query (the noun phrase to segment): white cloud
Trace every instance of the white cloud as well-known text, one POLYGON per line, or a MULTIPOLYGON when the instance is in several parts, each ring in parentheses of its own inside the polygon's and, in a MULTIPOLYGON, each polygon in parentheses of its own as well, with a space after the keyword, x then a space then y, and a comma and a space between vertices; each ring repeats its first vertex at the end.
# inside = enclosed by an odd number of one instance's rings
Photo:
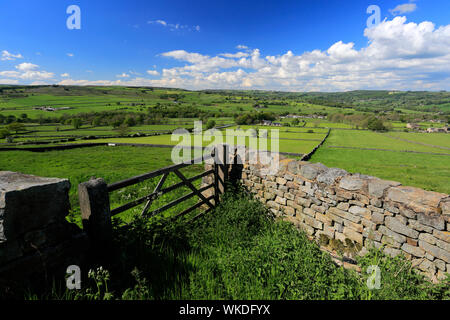
POLYGON ((6 70, 8 71, 0 71, 0 77, 4 77, 11 78, 18 80, 32 81, 39 80, 46 80, 54 78, 54 73, 43 71, 36 70, 40 66, 30 63, 22 63, 14 67, 19 71, 6 70))
MULTIPOLYGON (((317 49, 300 53, 289 51, 279 55, 263 56, 259 49, 249 49, 241 45, 239 52, 210 55, 182 50, 177 50, 160 53, 162 57, 177 60, 185 65, 169 68, 165 68, 158 74, 153 70, 146 71, 148 75, 159 75, 159 79, 151 79, 139 77, 115 80, 98 80, 94 81, 65 79, 59 84, 146 86, 177 87, 189 89, 262 89, 290 91, 343 91, 361 89, 418 90, 450 90, 450 24, 438 27, 427 21, 420 23, 407 22, 405 17, 400 16, 382 22, 377 26, 364 30, 364 35, 367 39, 367 44, 359 48, 352 42, 337 41, 324 50, 317 49)), ((15 75, 10 72, 5 74, 0 73, 0 77, 13 79, 15 75)))
POLYGON ((31 85, 50 85, 51 83, 43 81, 33 81, 33 82, 29 84, 31 85))
POLYGON ((20 78, 26 80, 41 80, 50 79, 54 77, 54 73, 49 72, 45 71, 26 71, 20 75, 20 78))
POLYGON ((168 27, 170 31, 186 30, 189 31, 195 31, 199 32, 201 28, 200 27, 199 25, 192 26, 184 25, 178 23, 174 24, 173 23, 169 23, 163 20, 152 20, 147 22, 149 24, 153 24, 160 25, 164 27, 168 27))
POLYGON ((116 75, 116 77, 121 78, 127 78, 131 76, 125 73, 121 73, 123 74, 116 75))
POLYGON ((228 53, 218 54, 221 56, 228 58, 240 58, 249 56, 249 53, 241 52, 236 52, 238 53, 230 54, 232 53, 228 53))
POLYGON ((147 74, 154 76, 158 76, 159 74, 159 72, 155 70, 147 70, 147 72, 146 70, 147 74))
POLYGON ((157 20, 153 21, 148 21, 149 24, 159 24, 163 26, 167 26, 167 22, 163 20, 157 20))
POLYGON ((72 57, 74 57, 74 54, 72 53, 67 53, 67 56, 72 57))
POLYGON ((389 12, 393 15, 397 15, 414 12, 417 8, 417 5, 414 3, 407 3, 405 4, 397 5, 394 9, 390 9, 389 12))
POLYGON ((4 61, 6 60, 10 60, 10 61, 23 58, 23 57, 20 53, 16 54, 13 54, 5 50, 4 49, 1 53, 1 55, 0 60, 4 61))
MULTIPOLYGON (((183 67, 168 68, 164 69, 159 83, 191 89, 210 88, 240 88, 273 89, 300 91, 318 90, 335 91, 378 88, 416 89, 420 90, 424 88, 449 89, 450 79, 450 25, 437 28, 432 22, 407 23, 405 17, 396 17, 392 20, 387 20, 370 29, 365 29, 364 34, 368 40, 368 46, 358 49, 353 42, 346 43, 338 41, 325 50, 315 50, 297 54, 289 51, 282 55, 262 57, 259 48, 245 53, 232 54, 228 53, 209 56, 183 50, 178 50, 162 53, 162 56, 189 63, 183 67), (243 73, 243 68, 249 71, 243 73)), ((242 44, 239 49, 245 49, 242 44)))
POLYGON ((248 46, 240 44, 241 45, 237 45, 236 47, 238 50, 249 49, 248 46))
POLYGON ((2 77, 15 78, 19 78, 20 76, 20 72, 14 71, 0 71, 0 76, 2 77))
POLYGON ((36 69, 40 66, 30 63, 22 63, 18 65, 15 68, 19 70, 24 72, 36 69))
POLYGON ((9 85, 19 84, 19 81, 18 80, 10 79, 0 79, 0 84, 9 85))
POLYGON ((64 73, 59 76, 63 77, 70 77, 70 74, 68 73, 64 73))

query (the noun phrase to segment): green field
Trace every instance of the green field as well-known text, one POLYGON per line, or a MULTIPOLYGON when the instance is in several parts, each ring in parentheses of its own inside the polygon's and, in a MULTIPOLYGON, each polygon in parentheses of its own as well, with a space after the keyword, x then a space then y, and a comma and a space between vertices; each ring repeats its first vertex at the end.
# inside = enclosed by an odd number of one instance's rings
MULTIPOLYGON (((6 151, 0 152, 0 171, 5 170, 19 172, 46 177, 68 178, 71 184, 70 195, 73 212, 70 217, 79 223, 81 219, 79 212, 77 190, 78 184, 87 181, 92 177, 102 177, 108 184, 158 169, 173 164, 171 157, 171 149, 159 148, 113 147, 91 147, 85 148, 38 153, 26 151, 6 151)), ((140 184, 122 189, 111 194, 111 207, 115 207, 152 192, 157 182, 155 178, 140 184)), ((187 188, 180 188, 163 196, 152 204, 151 210, 181 196, 181 195, 189 192, 187 188)), ((167 214, 176 213, 187 207, 196 203, 195 197, 183 203, 168 210, 167 214)), ((203 166, 195 165, 181 170, 187 176, 193 176, 203 171, 203 166)), ((128 222, 133 215, 143 210, 141 205, 134 210, 127 211, 117 216, 128 222)), ((172 174, 166 181, 165 187, 181 181, 172 174)), ((194 183, 199 184, 200 180, 194 183)))
POLYGON ((412 151, 419 152, 442 153, 446 153, 450 154, 450 149, 443 149, 431 146, 412 143, 421 139, 428 139, 436 139, 436 144, 441 144, 445 146, 446 144, 450 143, 450 136, 445 134, 432 134, 432 136, 426 136, 426 134, 404 133, 378 133, 370 131, 357 130, 332 130, 330 135, 327 140, 325 146, 339 146, 357 148, 369 148, 384 149, 398 151, 412 151), (406 142, 402 140, 389 138, 391 136, 398 136, 413 141, 411 142, 406 142))
MULTIPOLYGON (((159 135, 158 136, 131 138, 121 138, 99 139, 94 140, 91 142, 102 143, 123 143, 146 144, 192 146, 197 145, 195 141, 195 135, 178 136, 178 140, 172 140, 172 135, 159 135)), ((310 152, 320 141, 320 139, 311 139, 314 141, 302 140, 279 139, 279 152, 286 152, 302 154, 310 152)), ((223 136, 221 135, 216 138, 213 136, 208 137, 204 136, 200 141, 202 148, 212 144, 221 143, 228 141, 228 143, 236 145, 243 145, 250 146, 251 142, 250 143, 251 138, 242 136, 239 137, 235 136, 223 136), (211 141, 207 139, 211 137, 211 141)), ((258 150, 272 150, 272 139, 257 138, 256 140, 258 150)), ((325 135, 321 135, 322 139, 325 135)), ((86 142, 80 140, 81 143, 86 142)))
POLYGON ((401 152, 397 151, 387 151, 331 148, 330 146, 337 143, 341 145, 366 147, 368 146, 402 150, 406 148, 418 150, 418 149, 427 150, 434 152, 450 154, 447 150, 425 147, 412 144, 406 144, 401 141, 388 139, 382 141, 387 143, 383 143, 376 139, 370 141, 370 135, 363 135, 359 136, 355 134, 354 138, 344 135, 336 134, 337 131, 333 131, 326 143, 310 158, 310 162, 320 162, 329 167, 336 167, 341 168, 353 173, 360 173, 375 176, 382 179, 399 181, 404 185, 415 186, 426 190, 450 193, 450 156, 401 152))
MULTIPOLYGON (((0 94, 0 131, 9 123, 19 120, 24 122, 25 131, 13 134, 13 143, 0 142, 0 146, 33 146, 28 143, 46 143, 50 145, 91 142, 149 144, 175 146, 180 142, 184 146, 193 144, 194 137, 172 141, 170 134, 136 137, 137 132, 143 135, 167 132, 179 128, 193 128, 194 121, 202 119, 204 128, 208 120, 215 120, 216 126, 239 123, 229 129, 258 129, 258 149, 274 150, 271 141, 274 130, 279 130, 279 152, 298 154, 308 153, 323 139, 330 127, 332 131, 324 145, 311 160, 337 164, 342 162, 342 167, 349 170, 377 175, 386 179, 400 177, 403 183, 420 186, 426 189, 448 192, 447 171, 450 149, 450 134, 403 132, 407 123, 418 123, 422 128, 443 126, 448 119, 449 94, 445 92, 413 92, 357 91, 341 93, 302 93, 226 90, 191 91, 178 89, 115 87, 41 86, 25 87, 17 86, 1 86, 0 94), (273 127, 258 125, 259 121, 238 121, 239 115, 260 113, 273 115, 272 121, 284 123, 283 127, 273 127), (365 117, 377 115, 392 130, 384 133, 354 129, 363 127, 365 117), (130 114, 137 121, 124 132, 120 132, 116 129, 130 114), (41 106, 50 106, 56 108, 67 107, 67 110, 46 111, 33 109, 41 106), (75 129, 71 122, 74 116, 82 118, 81 128, 75 129), (300 116, 298 126, 292 126, 293 118, 288 114, 300 116), (101 116, 102 122, 94 126, 94 119, 101 116), (114 117, 121 117, 118 125, 114 124, 114 117), (268 129, 267 137, 262 133, 268 129)), ((215 142, 219 143, 224 141, 204 138, 198 144, 204 147, 215 142)), ((228 135, 228 141, 237 144, 239 139, 228 135)), ((249 147, 249 137, 238 142, 249 147)), ((236 131, 230 135, 245 135, 236 131)), ((168 148, 161 153, 170 154, 168 148)))
POLYGON ((445 133, 414 133, 394 132, 390 132, 385 135, 407 140, 413 142, 425 144, 432 146, 435 146, 439 149, 445 148, 450 149, 450 136, 445 133))

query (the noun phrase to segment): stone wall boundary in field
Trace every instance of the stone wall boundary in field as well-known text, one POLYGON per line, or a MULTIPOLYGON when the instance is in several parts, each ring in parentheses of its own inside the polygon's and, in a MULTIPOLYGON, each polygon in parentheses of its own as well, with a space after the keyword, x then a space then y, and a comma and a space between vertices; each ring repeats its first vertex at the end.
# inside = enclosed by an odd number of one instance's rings
POLYGON ((338 168, 329 168, 322 164, 285 158, 281 156, 279 171, 269 175, 264 165, 245 162, 242 166, 240 180, 244 187, 273 212, 277 216, 292 223, 306 232, 309 237, 317 241, 322 248, 333 255, 342 257, 344 261, 355 262, 356 256, 365 254, 372 247, 381 248, 387 255, 394 256, 402 254, 412 262, 412 266, 435 281, 445 278, 445 274, 450 272, 450 195, 407 186, 400 183, 357 173, 353 174, 338 168))

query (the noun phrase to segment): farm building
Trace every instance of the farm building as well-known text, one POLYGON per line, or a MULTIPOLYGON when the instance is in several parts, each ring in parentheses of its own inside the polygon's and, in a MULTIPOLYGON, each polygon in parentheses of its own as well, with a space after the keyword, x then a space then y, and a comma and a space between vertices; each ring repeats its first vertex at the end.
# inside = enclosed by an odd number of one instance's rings
POLYGON ((406 128, 411 129, 419 129, 420 127, 421 126, 415 123, 407 123, 406 126, 406 128))
POLYGON ((426 132, 431 133, 447 133, 449 132, 448 127, 444 127, 442 128, 427 128, 426 132))

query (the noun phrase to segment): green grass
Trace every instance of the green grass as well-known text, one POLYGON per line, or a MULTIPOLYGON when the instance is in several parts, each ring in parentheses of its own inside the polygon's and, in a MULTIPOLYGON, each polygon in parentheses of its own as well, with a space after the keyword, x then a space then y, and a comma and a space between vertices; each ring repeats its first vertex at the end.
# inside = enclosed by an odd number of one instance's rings
POLYGON ((401 256, 394 258, 387 257, 374 249, 358 261, 363 272, 359 274, 335 265, 328 254, 321 251, 316 243, 309 241, 306 235, 287 222, 274 220, 267 209, 260 203, 236 190, 227 193, 215 210, 190 225, 184 222, 167 224, 167 220, 155 219, 149 220, 135 219, 128 230, 114 229, 115 257, 106 270, 97 270, 94 276, 82 281, 82 291, 58 289, 58 285, 41 294, 28 293, 26 299, 65 299, 108 300, 117 299, 186 300, 221 299, 237 300, 293 300, 306 299, 311 300, 346 299, 350 300, 369 299, 449 299, 448 281, 434 286, 410 268, 410 263, 401 256), (378 265, 381 272, 380 290, 369 290, 366 284, 369 275, 364 272, 372 264, 378 265))
POLYGON ((445 155, 422 154, 398 151, 408 151, 450 154, 450 150, 407 142, 389 137, 394 136, 409 140, 441 146, 448 146, 450 135, 440 134, 430 134, 390 132, 381 134, 370 131, 348 130, 332 130, 324 145, 314 154, 310 161, 322 163, 329 167, 338 167, 354 173, 360 173, 375 176, 383 179, 400 181, 403 185, 415 186, 426 190, 450 193, 450 169, 449 165, 450 157, 445 155), (331 146, 340 146, 358 148, 372 148, 390 150, 392 151, 332 148, 331 146))
MULTIPOLYGON (((400 151, 412 151, 438 153, 446 153, 450 154, 450 150, 448 150, 401 141, 396 139, 389 138, 389 136, 400 136, 405 139, 420 141, 420 137, 425 140, 425 134, 403 133, 405 134, 388 132, 389 133, 377 133, 372 131, 358 130, 332 130, 325 144, 327 146, 340 146, 362 148, 372 148, 393 150, 400 151)), ((450 135, 441 134, 443 135, 436 134, 437 144, 445 145, 450 143, 450 135)), ((429 140, 431 142, 432 137, 428 136, 429 140)))
MULTIPOLYGON (((171 141, 171 135, 160 135, 158 136, 131 138, 115 138, 97 139, 92 141, 97 143, 125 143, 144 144, 175 145, 179 144, 183 146, 194 145, 194 136, 183 136, 178 140, 171 141)), ((302 154, 310 152, 320 141, 289 140, 279 139, 279 152, 285 152, 300 153, 302 154)), ((271 139, 262 139, 258 139, 258 149, 263 150, 271 150, 271 139)), ((225 142, 223 136, 216 141, 213 137, 211 141, 204 139, 201 142, 202 146, 206 146, 217 143, 225 142)), ((235 145, 242 143, 238 141, 237 137, 229 136, 230 142, 234 140, 235 145)), ((250 143, 248 136, 245 140, 245 145, 249 147, 250 143)), ((85 141, 80 140, 79 143, 84 143, 85 141)), ((316 138, 311 138, 312 139, 318 139, 316 138)))
POLYGON ((307 119, 306 120, 307 122, 305 126, 307 128, 323 127, 326 128, 345 128, 350 129, 355 127, 356 126, 344 123, 334 123, 326 120, 320 119, 315 120, 307 119))
POLYGON ((438 146, 450 149, 450 135, 445 133, 417 133, 413 132, 409 133, 401 132, 390 132, 386 135, 412 141, 413 142, 417 142, 431 145, 438 146))
POLYGON ((344 169, 349 172, 365 174, 375 176, 382 179, 398 181, 405 185, 418 187, 427 190, 441 192, 450 194, 450 167, 449 165, 450 157, 446 156, 419 154, 384 151, 358 150, 328 148, 323 145, 310 159, 311 162, 320 162, 329 167, 336 167, 344 169))
MULTIPOLYGON (((161 148, 113 147, 92 147, 39 153, 24 151, 5 151, 0 153, 0 170, 12 171, 47 177, 68 178, 71 184, 69 195, 73 211, 68 219, 80 223, 81 219, 79 211, 77 191, 78 184, 87 181, 92 177, 101 177, 108 183, 115 182, 164 167, 173 164, 171 157, 171 149, 161 148)), ((138 197, 151 193, 156 185, 158 177, 139 184, 116 191, 111 194, 111 208, 116 207, 138 197)), ((187 193, 187 188, 181 188, 163 196, 152 204, 151 210, 187 193)), ((195 165, 181 170, 187 176, 193 176, 203 171, 203 166, 195 165)), ((127 222, 135 215, 142 210, 142 205, 135 209, 123 213, 118 216, 127 222)), ((166 181, 164 187, 181 181, 172 174, 166 181)), ((197 200, 193 197, 182 206, 186 207, 195 204, 197 200)), ((177 205, 168 213, 179 211, 182 207, 177 205)), ((196 184, 200 183, 199 179, 196 184)))

